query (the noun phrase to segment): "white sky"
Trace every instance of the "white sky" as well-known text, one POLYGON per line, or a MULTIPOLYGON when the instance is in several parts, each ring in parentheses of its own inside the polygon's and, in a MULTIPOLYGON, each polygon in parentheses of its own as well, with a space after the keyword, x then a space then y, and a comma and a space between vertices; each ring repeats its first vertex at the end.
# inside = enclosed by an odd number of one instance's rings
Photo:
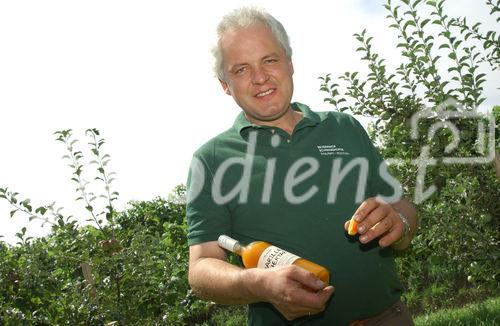
MULTIPOLYGON (((89 218, 80 203, 75 203, 75 184, 70 181, 71 171, 60 157, 65 154, 63 145, 54 141, 53 131, 72 128, 81 145, 87 143, 83 132, 88 128, 98 128, 107 142, 103 149, 111 155, 110 169, 118 173, 114 189, 120 192, 119 207, 123 208, 128 200, 148 200, 158 196, 166 197, 175 185, 185 182, 192 152, 210 138, 231 126, 239 109, 229 96, 224 95, 216 79, 212 76, 209 49, 213 42, 213 32, 220 17, 233 8, 245 5, 257 5, 265 8, 283 23, 289 34, 294 51, 295 85, 294 100, 305 103, 319 111, 333 109, 322 101, 325 96, 319 91, 320 83, 317 77, 330 72, 335 77, 346 71, 365 70, 355 50, 358 46, 351 35, 366 27, 374 39, 374 48, 390 61, 399 57, 395 47, 395 34, 389 31, 382 0, 300 1, 75 1, 2 1, 0 7, 0 187, 7 186, 32 200, 33 207, 56 200, 66 214, 89 218)), ((8 243, 15 243, 14 234, 26 225, 30 235, 44 235, 49 228, 42 229, 36 221, 29 223, 26 216, 19 214, 12 220, 9 216, 10 206, 4 201, 0 201, 0 233, 8 243)), ((490 30, 496 28, 483 1, 473 0, 447 1, 447 12, 454 16, 467 15, 471 21, 482 21, 490 30)), ((487 107, 500 103, 500 96, 495 87, 500 84, 500 78, 497 72, 486 85, 487 107)))

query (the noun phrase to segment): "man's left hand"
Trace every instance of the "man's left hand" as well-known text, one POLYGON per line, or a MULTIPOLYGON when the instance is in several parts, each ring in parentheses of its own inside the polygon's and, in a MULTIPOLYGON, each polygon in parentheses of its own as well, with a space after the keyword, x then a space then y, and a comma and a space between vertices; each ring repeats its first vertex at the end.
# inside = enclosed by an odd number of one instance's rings
MULTIPOLYGON (((378 198, 373 197, 365 200, 358 208, 354 214, 354 219, 359 223, 358 226, 359 239, 361 243, 365 244, 375 239, 380 237, 378 242, 381 247, 387 247, 399 240, 403 236, 404 230, 404 225, 399 216, 397 211, 388 203, 378 198)), ((346 230, 348 229, 349 221, 347 221, 344 226, 346 230)))

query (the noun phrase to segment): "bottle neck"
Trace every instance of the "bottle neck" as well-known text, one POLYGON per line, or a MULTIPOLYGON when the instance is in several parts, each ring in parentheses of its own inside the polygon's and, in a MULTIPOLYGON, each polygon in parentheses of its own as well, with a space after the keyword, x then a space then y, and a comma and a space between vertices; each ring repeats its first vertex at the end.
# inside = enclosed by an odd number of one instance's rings
POLYGON ((238 242, 234 245, 232 253, 233 252, 241 256, 243 252, 244 247, 238 242))
POLYGON ((218 241, 219 246, 223 248, 239 255, 241 255, 241 254, 243 250, 243 246, 236 240, 226 235, 223 235, 219 236, 218 241))

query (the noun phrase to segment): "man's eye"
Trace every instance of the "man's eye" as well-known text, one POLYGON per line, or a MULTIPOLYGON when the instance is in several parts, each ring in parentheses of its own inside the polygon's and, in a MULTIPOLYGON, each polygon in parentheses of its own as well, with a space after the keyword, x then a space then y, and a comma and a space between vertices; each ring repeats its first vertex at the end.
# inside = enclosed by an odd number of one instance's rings
POLYGON ((238 69, 235 71, 235 74, 241 74, 246 71, 246 67, 242 67, 238 69))
POLYGON ((278 61, 275 59, 267 59, 266 58, 265 63, 269 63, 268 64, 270 63, 274 63, 278 61))

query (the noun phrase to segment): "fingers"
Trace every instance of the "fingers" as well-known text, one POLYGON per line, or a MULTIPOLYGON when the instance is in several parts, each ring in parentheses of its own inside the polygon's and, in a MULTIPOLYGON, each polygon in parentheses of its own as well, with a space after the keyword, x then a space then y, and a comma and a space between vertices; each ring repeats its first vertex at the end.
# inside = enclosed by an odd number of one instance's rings
MULTIPOLYGON (((364 224, 358 224, 361 222, 375 209, 379 206, 382 201, 377 198, 373 197, 365 200, 361 204, 355 212, 350 220, 345 222, 344 229, 347 231, 349 235, 354 235, 359 232, 359 227, 364 224)), ((362 229, 364 233, 366 227, 366 223, 362 229)))
POLYGON ((329 286, 319 279, 312 273, 302 268, 295 266, 291 266, 292 275, 292 279, 300 283, 305 290, 305 293, 301 293, 302 300, 305 306, 309 308, 318 310, 318 312, 323 310, 326 302, 332 294, 334 290, 334 286, 329 286))
POLYGON ((324 303, 323 304, 321 311, 324 310, 325 303, 329 300, 335 290, 333 286, 330 285, 317 292, 320 297, 320 301, 324 303))
MULTIPOLYGON (((325 309, 326 303, 330 298, 333 294, 334 290, 333 286, 328 286, 315 293, 307 291, 308 295, 314 296, 318 302, 318 304, 311 305, 293 304, 292 302, 288 303, 272 303, 276 308, 287 320, 291 320, 308 315, 312 315, 317 314, 321 312, 325 309)), ((305 297, 304 300, 308 300, 305 297)))
POLYGON ((400 239, 404 231, 404 227, 403 227, 402 223, 396 223, 390 231, 384 236, 379 240, 379 245, 382 247, 386 247, 392 244, 400 239))
POLYGON ((328 286, 318 279, 310 272, 297 266, 292 265, 281 268, 275 268, 272 277, 273 281, 272 285, 274 288, 270 291, 275 294, 269 300, 286 319, 291 320, 306 315, 315 314, 324 310, 326 303, 334 291, 333 286, 328 286))
POLYGON ((291 273, 290 277, 294 280, 313 291, 318 291, 328 286, 324 282, 319 279, 311 272, 299 267, 295 266, 290 266, 291 273))
POLYGON ((360 235, 360 242, 366 243, 381 235, 385 232, 389 230, 393 225, 392 220, 388 218, 391 212, 387 206, 379 206, 370 213, 358 226, 358 231, 360 235))
POLYGON ((385 203, 380 199, 375 197, 371 197, 362 202, 360 206, 358 208, 353 215, 355 219, 358 223, 363 221, 368 215, 382 203, 385 203))
MULTIPOLYGON (((383 247, 388 246, 398 240, 403 232, 403 227, 397 213, 391 205, 378 198, 368 198, 361 204, 352 217, 358 222, 357 231, 360 235, 359 239, 361 243, 365 244, 377 238, 381 237, 378 244, 383 247)), ((345 223, 344 227, 347 231, 349 228, 349 221, 345 223)))

